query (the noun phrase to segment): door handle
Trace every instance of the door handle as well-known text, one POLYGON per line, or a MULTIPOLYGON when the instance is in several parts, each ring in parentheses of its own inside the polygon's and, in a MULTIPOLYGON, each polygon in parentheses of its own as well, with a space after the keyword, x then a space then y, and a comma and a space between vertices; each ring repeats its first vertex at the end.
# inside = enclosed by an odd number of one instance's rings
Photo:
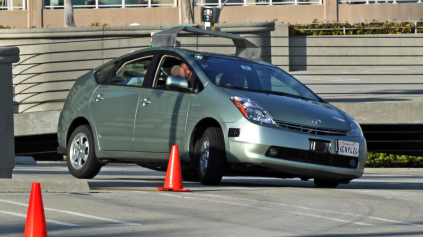
POLYGON ((97 102, 103 100, 104 98, 100 96, 102 95, 98 94, 96 98, 95 96, 94 100, 97 102))
POLYGON ((151 101, 148 100, 148 98, 144 98, 142 102, 142 106, 146 106, 147 104, 151 104, 151 101))

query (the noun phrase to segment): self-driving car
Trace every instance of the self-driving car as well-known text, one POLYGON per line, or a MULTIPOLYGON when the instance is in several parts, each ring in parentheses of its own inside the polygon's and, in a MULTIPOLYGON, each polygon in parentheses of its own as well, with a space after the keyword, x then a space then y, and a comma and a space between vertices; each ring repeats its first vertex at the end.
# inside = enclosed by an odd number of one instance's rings
MULTIPOLYGON (((209 185, 217 185, 225 175, 231 176, 238 175, 289 178, 313 179, 317 187, 335 187, 341 183, 348 184, 351 180, 362 176, 367 158, 366 142, 358 122, 349 115, 325 101, 288 73, 273 65, 259 61, 256 46, 241 36, 218 32, 214 32, 219 36, 232 38, 237 48, 235 56, 189 50, 178 47, 170 40, 164 40, 169 34, 156 34, 151 47, 130 53, 109 62, 79 77, 70 92, 61 113, 58 128, 59 153, 67 155, 67 162, 70 173, 77 178, 92 178, 97 175, 102 166, 110 162, 129 162, 155 170, 166 170, 172 145, 179 146, 183 179, 209 185)), ((204 31, 197 29, 190 29, 195 33, 204 31)))

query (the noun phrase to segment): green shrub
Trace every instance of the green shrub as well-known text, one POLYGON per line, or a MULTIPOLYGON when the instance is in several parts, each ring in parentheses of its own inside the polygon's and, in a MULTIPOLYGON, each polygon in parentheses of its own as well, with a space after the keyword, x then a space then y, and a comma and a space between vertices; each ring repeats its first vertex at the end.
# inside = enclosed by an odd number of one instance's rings
MULTIPOLYGON (((415 33, 415 26, 416 22, 378 22, 374 19, 372 22, 350 23, 347 22, 343 23, 338 22, 330 23, 318 22, 316 18, 312 24, 290 24, 289 27, 290 32, 290 36, 303 35, 343 35, 345 30, 345 35, 374 34, 400 34, 415 33)), ((417 22, 417 27, 423 27, 423 22, 417 22)), ((418 29, 416 33, 423 33, 423 29, 418 29)))
POLYGON ((100 22, 97 22, 93 23, 89 26, 105 26, 110 25, 108 23, 102 24, 100 22))
POLYGON ((6 26, 0 25, 0 29, 11 29, 11 27, 10 26, 6 26))
POLYGON ((414 156, 398 155, 381 153, 377 153, 369 152, 368 154, 368 158, 366 163, 366 167, 381 167, 385 168, 394 167, 423 167, 423 157, 414 156))

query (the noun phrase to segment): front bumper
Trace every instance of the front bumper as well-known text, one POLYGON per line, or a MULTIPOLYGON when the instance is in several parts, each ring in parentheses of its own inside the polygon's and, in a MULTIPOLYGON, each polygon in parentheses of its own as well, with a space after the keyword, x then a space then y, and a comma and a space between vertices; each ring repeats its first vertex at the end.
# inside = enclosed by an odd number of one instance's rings
MULTIPOLYGON (((276 125, 258 124, 244 119, 236 123, 226 124, 229 128, 240 128, 240 133, 239 137, 228 137, 227 160, 233 164, 248 164, 265 168, 279 173, 284 174, 288 177, 320 178, 327 178, 341 180, 351 180, 362 176, 367 158, 367 151, 366 142, 364 137, 337 136, 317 135, 280 127, 276 125), (331 143, 330 154, 342 159, 343 156, 339 156, 336 151, 335 140, 344 140, 358 142, 360 145, 357 168, 349 168, 303 162, 270 157, 266 155, 270 147, 279 147, 292 149, 307 152, 309 149, 309 139, 323 140, 331 143)), ((352 157, 344 156, 349 161, 352 157)))

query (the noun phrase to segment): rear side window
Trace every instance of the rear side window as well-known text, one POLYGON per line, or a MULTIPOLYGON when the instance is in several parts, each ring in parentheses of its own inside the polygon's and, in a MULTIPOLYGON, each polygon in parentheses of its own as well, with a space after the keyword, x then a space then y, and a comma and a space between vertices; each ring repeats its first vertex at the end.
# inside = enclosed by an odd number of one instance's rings
POLYGON ((140 59, 136 59, 125 63, 118 69, 116 75, 112 77, 111 82, 111 84, 131 86, 142 86, 149 64, 150 64, 153 57, 152 56, 148 56, 140 59))
POLYGON ((114 63, 111 63, 106 66, 100 69, 95 72, 94 76, 98 84, 104 84, 109 74, 113 69, 115 65, 114 63))

